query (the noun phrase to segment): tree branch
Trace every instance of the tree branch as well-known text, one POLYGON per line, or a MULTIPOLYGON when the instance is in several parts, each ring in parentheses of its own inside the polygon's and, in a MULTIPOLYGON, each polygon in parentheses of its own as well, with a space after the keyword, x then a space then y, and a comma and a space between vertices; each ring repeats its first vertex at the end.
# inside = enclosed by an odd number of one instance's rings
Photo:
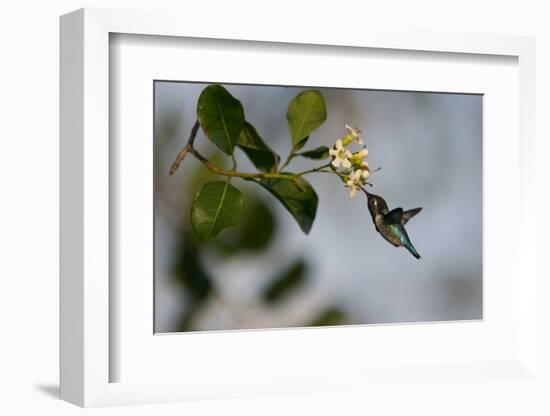
MULTIPOLYGON (((188 153, 192 155, 211 171, 217 174, 228 177, 238 177, 247 180, 276 179, 295 180, 300 177, 308 174, 317 172, 332 173, 336 172, 323 170, 331 165, 327 164, 297 173, 283 173, 277 172, 273 173, 269 172, 265 173, 249 173, 236 171, 236 159, 232 154, 233 165, 232 169, 228 170, 220 167, 211 162, 205 157, 193 146, 200 124, 198 119, 193 126, 187 144, 181 149, 171 167, 169 173, 174 174, 188 153)), ((281 170, 289 164, 295 154, 291 153, 281 168, 281 170)))

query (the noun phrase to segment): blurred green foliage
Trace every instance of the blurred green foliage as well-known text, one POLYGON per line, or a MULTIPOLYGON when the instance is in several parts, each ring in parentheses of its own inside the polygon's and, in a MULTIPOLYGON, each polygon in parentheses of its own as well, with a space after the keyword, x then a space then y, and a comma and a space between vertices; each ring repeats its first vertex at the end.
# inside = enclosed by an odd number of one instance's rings
POLYGON ((314 319, 309 323, 309 326, 332 326, 345 324, 347 318, 345 312, 341 309, 337 307, 331 307, 324 310, 314 319))
POLYGON ((195 314, 203 303, 206 302, 213 288, 211 275, 209 276, 202 264, 200 258, 201 244, 190 230, 183 229, 179 231, 179 236, 175 248, 173 276, 176 284, 182 287, 186 298, 186 306, 182 312, 178 325, 178 331, 187 331, 193 329, 192 322, 195 314))
MULTIPOLYGON (((175 286, 180 288, 185 300, 182 304, 181 313, 175 329, 179 332, 200 330, 200 325, 197 321, 201 312, 207 310, 216 299, 215 277, 211 273, 205 261, 205 254, 212 250, 223 256, 237 256, 247 252, 262 255, 269 247, 274 238, 278 228, 277 217, 270 206, 254 192, 245 191, 247 214, 241 223, 236 226, 222 231, 217 238, 207 241, 200 241, 189 228, 184 227, 179 231, 173 255, 173 279, 175 286)), ((312 286, 310 268, 304 257, 298 257, 289 264, 283 265, 280 271, 266 280, 265 276, 257 275, 260 281, 265 280, 266 284, 260 288, 257 296, 266 309, 288 301, 301 290, 306 290, 312 286)), ((311 310, 309 321, 306 314, 302 323, 281 323, 281 326, 317 326, 346 324, 346 313, 340 308, 330 306, 320 312, 311 310)), ((231 315, 235 311, 226 311, 231 315)))
POLYGON ((304 284, 307 276, 307 265, 304 259, 300 258, 293 263, 290 267, 283 271, 278 275, 271 279, 269 283, 262 292, 262 297, 264 301, 270 304, 280 301, 302 285, 304 284))
MULTIPOLYGON (((279 229, 277 216, 267 194, 262 195, 257 186, 244 184, 240 191, 225 181, 210 181, 220 178, 196 161, 185 165, 186 173, 178 177, 186 195, 195 195, 194 199, 189 197, 178 200, 175 211, 179 228, 171 257, 173 262, 172 271, 174 286, 181 291, 182 303, 181 312, 175 329, 180 332, 201 330, 201 318, 214 304, 223 305, 228 315, 238 315, 242 310, 230 310, 232 306, 220 301, 224 295, 216 285, 217 279, 206 259, 212 258, 211 254, 225 258, 243 255, 262 256, 268 250, 279 229), (179 217, 186 212, 191 212, 191 221, 179 217)), ((210 85, 202 91, 197 106, 197 116, 203 131, 213 146, 205 152, 207 159, 219 167, 223 165, 236 147, 244 153, 259 171, 272 172, 277 170, 281 158, 265 142, 258 132, 245 118, 241 103, 220 85, 210 85)), ((258 282, 267 282, 258 288, 256 305, 269 310, 292 300, 292 294, 312 287, 310 268, 305 258, 298 256, 280 267, 271 277, 257 275, 258 282)), ((316 192, 306 180, 300 177, 295 180, 275 179, 256 181, 282 204, 294 218, 305 233, 309 233, 316 214, 318 199, 316 192)), ((289 104, 287 118, 295 151, 303 146, 311 134, 326 118, 326 108, 321 94, 315 91, 306 91, 296 96, 289 104)), ((330 306, 318 312, 317 308, 304 315, 302 322, 282 322, 276 326, 332 325, 346 322, 346 314, 337 307, 330 306)), ((178 123, 170 118, 157 126, 156 134, 160 137, 157 147, 169 142, 162 137, 172 139, 178 123)), ((328 155, 328 148, 320 147, 299 155, 320 160, 328 155)), ((157 199, 169 188, 162 185, 169 177, 160 176, 157 199)), ((173 199, 164 194, 165 200, 173 199)))
POLYGON ((274 235, 277 223, 276 218, 274 214, 265 201, 259 198, 253 193, 246 194, 246 214, 240 226, 227 229, 211 242, 211 245, 218 249, 222 253, 226 255, 238 254, 248 250, 251 251, 260 252, 268 247, 274 235))

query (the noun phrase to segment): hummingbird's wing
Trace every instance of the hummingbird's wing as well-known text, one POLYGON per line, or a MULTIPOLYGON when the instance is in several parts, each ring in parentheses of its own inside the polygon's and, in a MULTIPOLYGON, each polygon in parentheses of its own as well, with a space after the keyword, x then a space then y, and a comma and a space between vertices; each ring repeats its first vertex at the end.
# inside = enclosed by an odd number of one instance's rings
POLYGON ((401 221, 402 225, 404 225, 413 217, 419 213, 422 209, 420 206, 419 208, 417 208, 405 211, 402 213, 402 217, 401 221))
POLYGON ((384 222, 387 224, 401 224, 402 220, 403 213, 403 209, 401 208, 396 208, 394 209, 384 216, 384 222))

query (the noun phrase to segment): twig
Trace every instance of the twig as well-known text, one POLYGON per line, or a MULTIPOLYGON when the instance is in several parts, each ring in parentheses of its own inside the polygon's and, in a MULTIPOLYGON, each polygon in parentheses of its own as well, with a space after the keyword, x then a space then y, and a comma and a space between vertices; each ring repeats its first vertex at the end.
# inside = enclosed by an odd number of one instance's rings
POLYGON ((289 164, 295 156, 296 155, 292 150, 291 152, 278 171, 281 172, 285 167, 289 165, 289 164))
POLYGON ((231 170, 227 170, 216 165, 211 162, 202 155, 199 151, 192 147, 190 147, 189 152, 211 171, 218 174, 223 176, 234 177, 239 177, 245 179, 257 179, 268 178, 291 179, 292 175, 287 175, 276 173, 251 173, 239 172, 231 170))
POLYGON ((190 147, 188 151, 191 154, 207 168, 211 171, 222 176, 237 177, 248 180, 255 179, 277 179, 294 180, 303 175, 310 173, 317 172, 326 167, 327 166, 323 166, 294 174, 288 173, 272 173, 268 172, 264 173, 254 173, 240 172, 231 170, 227 170, 216 165, 211 162, 198 151, 194 147, 190 147))
MULTIPOLYGON (((323 169, 330 167, 330 163, 323 165, 318 167, 307 170, 296 174, 298 177, 311 173, 318 172, 326 172, 328 171, 323 171, 323 169)), ((331 170, 330 172, 332 172, 331 170)))
POLYGON ((174 174, 185 157, 192 147, 198 131, 200 124, 197 119, 191 131, 187 144, 181 149, 171 167, 169 172, 171 176, 174 174))

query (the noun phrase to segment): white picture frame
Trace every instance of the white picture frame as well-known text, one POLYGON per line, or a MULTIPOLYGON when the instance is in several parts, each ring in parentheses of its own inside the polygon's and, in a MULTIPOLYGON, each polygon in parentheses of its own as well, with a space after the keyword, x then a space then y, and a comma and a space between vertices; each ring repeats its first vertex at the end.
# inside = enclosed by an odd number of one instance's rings
MULTIPOLYGON (((535 43, 532 37, 454 33, 351 31, 302 31, 266 25, 247 32, 246 36, 234 33, 229 22, 221 21, 212 29, 176 14, 92 9, 83 9, 61 17, 61 390, 61 398, 83 407, 179 401, 201 398, 233 397, 289 393, 330 391, 365 385, 372 389, 381 384, 451 382, 457 380, 478 383, 483 380, 537 381, 536 344, 536 236, 533 216, 523 215, 534 202, 535 119, 535 43), (195 38, 234 41, 277 43, 284 52, 285 45, 322 45, 346 49, 350 54, 356 49, 422 51, 443 55, 468 54, 474 61, 477 55, 507 56, 517 59, 519 94, 517 116, 520 131, 512 133, 519 145, 519 156, 512 180, 519 185, 511 193, 519 222, 514 229, 518 239, 511 252, 516 270, 512 271, 517 292, 508 291, 506 296, 513 296, 513 319, 518 319, 513 332, 498 320, 504 338, 514 346, 494 352, 495 360, 488 359, 490 347, 479 357, 463 356, 456 362, 444 354, 432 361, 413 354, 407 364, 386 362, 378 368, 372 363, 355 368, 334 362, 316 372, 312 361, 310 371, 282 366, 277 373, 270 369, 257 374, 237 360, 238 366, 224 368, 222 363, 203 371, 197 366, 189 377, 180 377, 181 369, 173 377, 147 374, 147 381, 115 376, 112 369, 125 358, 118 355, 129 350, 113 348, 113 341, 123 329, 112 320, 118 309, 114 295, 121 288, 110 280, 114 262, 110 255, 111 201, 114 197, 110 174, 118 169, 110 151, 110 81, 110 34, 144 35, 188 39, 195 38)), ((323 346, 344 333, 328 328, 310 331, 303 338, 298 330, 277 331, 276 335, 264 330, 262 335, 225 333, 211 334, 210 343, 229 343, 236 350, 248 335, 248 342, 276 343, 285 338, 295 338, 298 345, 314 341, 323 346)), ((421 327, 404 325, 387 330, 378 326, 380 352, 401 333, 413 334, 432 330, 429 325, 421 327)), ((483 324, 474 324, 462 328, 438 326, 450 338, 484 336, 483 324)), ((351 360, 359 356, 359 351, 351 346, 347 352, 351 360)), ((163 344, 175 343, 177 337, 168 336, 161 339, 163 344)), ((503 157, 515 157, 515 150, 503 151, 503 157)), ((151 358, 137 355, 144 362, 151 358)), ((488 344, 493 335, 486 333, 488 344)))

